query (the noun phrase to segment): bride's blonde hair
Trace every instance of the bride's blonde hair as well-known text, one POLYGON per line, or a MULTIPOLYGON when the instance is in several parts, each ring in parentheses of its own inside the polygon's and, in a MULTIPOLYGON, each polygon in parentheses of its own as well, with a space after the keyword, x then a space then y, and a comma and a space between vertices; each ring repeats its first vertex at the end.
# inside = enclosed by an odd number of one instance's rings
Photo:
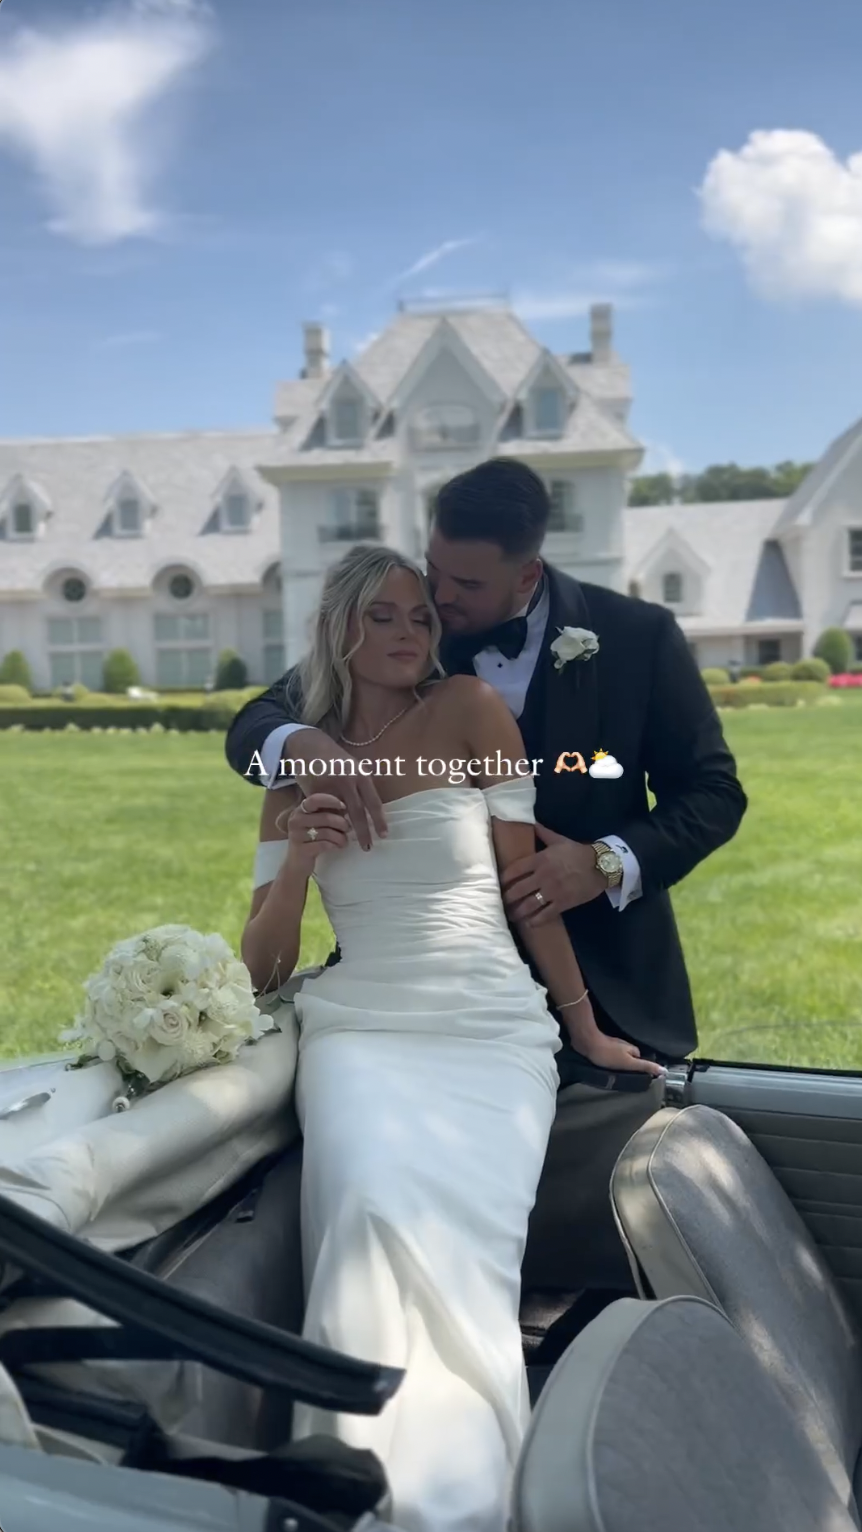
POLYGON ((355 546, 329 570, 325 578, 309 653, 301 660, 288 681, 287 700, 304 722, 337 735, 345 728, 349 717, 353 686, 349 663, 364 639, 363 619, 392 570, 404 570, 415 575, 431 616, 430 669, 425 681, 440 679, 444 674, 438 654, 442 629, 424 573, 411 559, 391 548, 376 544, 355 546), (350 624, 356 616, 360 632, 352 648, 348 648, 350 624))

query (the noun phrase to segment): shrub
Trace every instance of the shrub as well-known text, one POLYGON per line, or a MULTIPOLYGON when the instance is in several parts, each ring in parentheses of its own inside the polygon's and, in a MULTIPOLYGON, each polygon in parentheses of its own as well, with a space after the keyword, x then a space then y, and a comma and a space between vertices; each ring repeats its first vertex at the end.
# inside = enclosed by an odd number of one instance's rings
POLYGON ((797 661, 792 668, 792 680, 797 681, 813 681, 826 682, 831 672, 830 667, 823 658, 813 657, 797 661))
MULTIPOLYGON (((137 703, 123 699, 85 700, 74 708, 74 727, 79 730, 103 729, 109 732, 140 730, 151 730, 155 723, 162 724, 166 730, 185 732, 226 731, 238 709, 221 698, 204 704, 137 703)), ((0 730, 20 726, 35 730, 63 730, 73 721, 70 705, 50 700, 23 704, 0 704, 0 730)))
POLYGON ((743 708, 747 706, 795 706, 799 704, 813 704, 827 695, 828 689, 824 684, 810 680, 784 682, 765 682, 757 686, 733 685, 725 687, 710 687, 710 694, 716 707, 743 708))
POLYGON ((0 683, 14 685, 24 689, 28 695, 32 693, 32 679, 28 663, 23 653, 19 650, 13 650, 8 653, 0 664, 0 683))
POLYGON ((841 628, 832 627, 822 633, 814 647, 814 656, 824 661, 834 675, 846 673, 853 658, 853 645, 849 634, 841 628))
POLYGON ((25 686, 12 683, 0 683, 0 704, 28 705, 31 701, 31 695, 25 686))
POLYGON ((240 690, 248 685, 248 669, 241 657, 234 650, 224 650, 220 655, 218 660, 214 690, 219 691, 240 690))
POLYGON ((90 697, 89 689, 80 682, 64 684, 55 688, 52 693, 53 698, 67 702, 79 703, 90 697))
POLYGON ((136 686, 141 682, 137 665, 127 650, 117 649, 109 653, 104 662, 102 683, 105 691, 110 694, 118 694, 125 693, 129 687, 136 686))
POLYGON ((763 666, 762 678, 766 682, 780 682, 792 680, 792 666, 789 662, 777 661, 763 666))
POLYGON ((759 686, 763 684, 763 678, 760 673, 743 673, 740 679, 740 685, 752 687, 753 686, 759 686))
POLYGON ((740 679, 752 679, 750 678, 761 679, 762 668, 758 666, 743 666, 740 671, 740 679))
POLYGON ((706 667, 701 672, 702 678, 707 685, 723 685, 730 684, 730 676, 728 670, 717 667, 706 667))

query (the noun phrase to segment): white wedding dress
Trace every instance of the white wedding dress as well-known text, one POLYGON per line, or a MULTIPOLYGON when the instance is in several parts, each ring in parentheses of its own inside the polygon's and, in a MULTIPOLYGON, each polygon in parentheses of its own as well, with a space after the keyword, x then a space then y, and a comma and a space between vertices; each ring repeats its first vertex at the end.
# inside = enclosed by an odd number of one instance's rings
MULTIPOLYGON (((491 818, 534 822, 535 784, 527 777, 486 788, 431 788, 385 806, 389 835, 364 853, 352 835, 347 847, 320 854, 315 877, 341 949, 341 961, 306 982, 294 999, 301 1030, 296 1103, 304 1138, 302 1223, 307 1305, 305 1336, 344 1353, 406 1369, 403 1386, 377 1418, 338 1416, 297 1405, 294 1436, 323 1432, 375 1452, 389 1474, 395 1524, 407 1532, 504 1532, 511 1478, 530 1412, 519 1325, 520 1271, 530 1214, 555 1113, 559 1032, 540 987, 517 951, 505 917, 491 835, 491 818)), ((284 841, 260 847, 256 882, 269 881, 286 849, 284 841)))

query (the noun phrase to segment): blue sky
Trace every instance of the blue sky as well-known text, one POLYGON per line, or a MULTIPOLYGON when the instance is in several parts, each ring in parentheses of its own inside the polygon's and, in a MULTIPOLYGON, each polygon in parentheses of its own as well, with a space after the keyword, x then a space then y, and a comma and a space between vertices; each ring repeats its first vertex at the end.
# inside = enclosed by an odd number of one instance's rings
POLYGON ((856 0, 728 0, 713 8, 681 0, 532 0, 301 0, 213 0, 122 0, 105 6, 70 0, 5 0, 0 9, 0 436, 88 434, 266 424, 276 381, 299 370, 302 320, 324 318, 338 360, 386 324, 400 295, 506 292, 540 340, 557 349, 584 349, 590 300, 615 302, 617 346, 634 371, 633 429, 650 447, 649 467, 814 457, 862 411, 862 158, 862 9, 856 0))

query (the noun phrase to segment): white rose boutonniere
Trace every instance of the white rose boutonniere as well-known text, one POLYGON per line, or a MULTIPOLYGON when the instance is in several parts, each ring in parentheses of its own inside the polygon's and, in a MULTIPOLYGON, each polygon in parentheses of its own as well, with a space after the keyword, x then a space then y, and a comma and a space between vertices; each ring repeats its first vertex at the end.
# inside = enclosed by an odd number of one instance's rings
POLYGON ((551 651, 555 656, 555 668, 561 671, 570 660, 585 661, 598 652, 599 644, 597 635, 590 630, 566 626, 560 629, 559 635, 550 646, 551 651))

